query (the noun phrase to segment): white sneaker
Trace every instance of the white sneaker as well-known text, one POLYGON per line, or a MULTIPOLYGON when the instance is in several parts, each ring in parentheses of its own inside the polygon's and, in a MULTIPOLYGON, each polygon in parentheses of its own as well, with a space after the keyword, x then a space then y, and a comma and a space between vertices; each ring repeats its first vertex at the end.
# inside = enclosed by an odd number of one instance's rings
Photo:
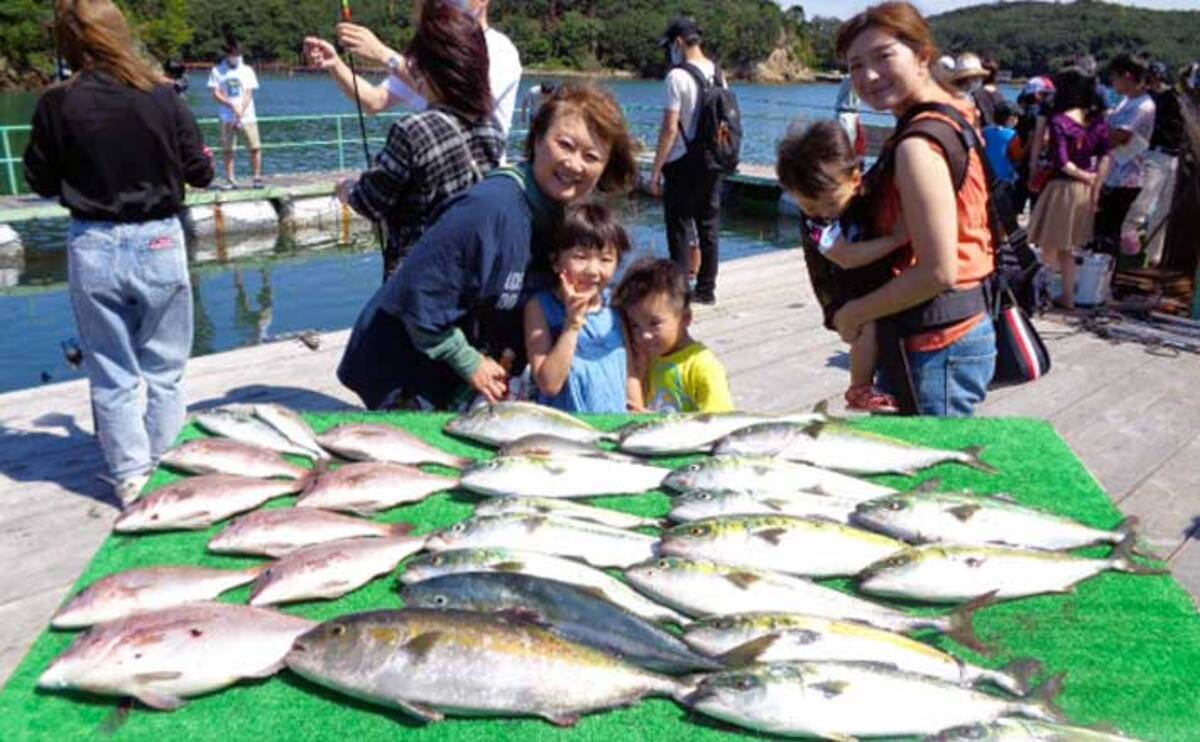
POLYGON ((151 477, 151 473, 147 472, 120 480, 115 480, 109 477, 101 475, 96 478, 111 485, 114 493, 123 507, 127 507, 139 498, 142 491, 151 477))

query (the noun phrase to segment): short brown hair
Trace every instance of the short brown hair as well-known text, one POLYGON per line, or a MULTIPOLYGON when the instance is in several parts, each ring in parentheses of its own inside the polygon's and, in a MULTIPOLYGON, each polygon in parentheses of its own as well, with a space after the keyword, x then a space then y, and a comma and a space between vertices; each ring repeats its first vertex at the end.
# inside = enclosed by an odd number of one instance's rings
POLYGON ((807 198, 818 198, 840 186, 859 168, 859 161, 849 137, 838 122, 830 120, 821 120, 800 131, 791 130, 780 143, 777 150, 776 172, 781 185, 789 192, 796 192, 807 198))
POLYGON ((443 104, 460 112, 474 122, 491 115, 494 105, 489 79, 489 58, 483 30, 477 20, 449 0, 429 0, 421 11, 416 33, 404 51, 422 75, 436 91, 443 104))
POLYGON ((871 6, 843 23, 837 33, 835 44, 837 58, 845 60, 849 47, 860 34, 872 28, 879 28, 885 31, 910 48, 919 56, 925 54, 930 61, 938 58, 938 50, 928 23, 917 9, 910 2, 892 1, 871 6))
POLYGON ((568 206, 565 211, 563 220, 550 251, 551 258, 557 254, 576 247, 582 247, 599 250, 611 246, 617 251, 618 261, 631 250, 631 244, 627 233, 610 209, 600 203, 583 203, 568 206))
POLYGON ((676 310, 681 313, 690 307, 690 296, 687 273, 674 261, 663 258, 644 258, 631 266, 615 291, 612 302, 615 307, 625 310, 650 296, 662 294, 668 296, 676 310))
POLYGON ((609 159, 596 187, 598 191, 605 193, 630 191, 637 182, 639 170, 636 158, 638 146, 627 126, 623 112, 612 93, 605 88, 589 83, 567 82, 560 86, 540 105, 531 125, 525 143, 525 156, 531 163, 535 158, 535 144, 544 137, 552 124, 562 112, 579 113, 593 134, 609 146, 609 159))

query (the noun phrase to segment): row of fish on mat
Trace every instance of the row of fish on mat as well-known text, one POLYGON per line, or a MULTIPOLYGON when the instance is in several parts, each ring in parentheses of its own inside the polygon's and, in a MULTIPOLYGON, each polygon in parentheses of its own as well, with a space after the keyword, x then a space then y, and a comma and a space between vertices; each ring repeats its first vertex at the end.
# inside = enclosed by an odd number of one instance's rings
POLYGON ((1068 725, 1053 701, 1062 676, 1033 688, 1041 664, 1021 658, 1000 669, 977 667, 909 636, 933 630, 984 652, 972 626, 974 613, 998 600, 1066 590, 1099 572, 1159 573, 1134 561, 1132 523, 1108 532, 993 496, 937 492, 934 486, 903 493, 852 475, 912 471, 950 461, 988 471, 977 450, 938 450, 866 433, 820 414, 777 418, 740 413, 662 416, 606 433, 568 415, 528 403, 500 403, 452 419, 445 431, 498 449, 496 457, 478 462, 450 455, 397 427, 373 423, 346 423, 318 436, 292 411, 270 404, 200 413, 195 422, 217 437, 186 442, 164 456, 163 464, 195 475, 160 488, 127 508, 113 527, 120 533, 205 528, 247 510, 207 543, 212 552, 273 557, 272 563, 241 570, 164 566, 129 570, 98 580, 68 602, 51 622, 58 629, 91 627, 43 673, 40 687, 133 696, 155 709, 173 709, 190 697, 287 668, 317 684, 430 721, 449 715, 534 715, 565 726, 589 712, 662 696, 720 720, 762 732, 833 739, 910 734, 949 739, 1125 739, 1115 734, 1068 725), (319 624, 267 608, 282 603, 340 597, 399 567, 404 609, 356 613, 319 624), (378 523, 369 516, 456 487, 484 496, 471 518, 418 537, 407 523, 378 523), (653 491, 673 491, 669 524, 572 499, 653 491), (957 606, 943 615, 917 614, 815 582, 826 577, 852 577, 860 594, 957 606), (248 606, 212 602, 226 590, 252 582, 248 606), (712 454, 673 471, 644 457, 712 454), (1068 550, 1105 543, 1117 545, 1108 559, 1084 558, 1068 550), (296 494, 295 506, 256 510, 270 499, 296 494), (424 463, 457 469, 455 477, 423 471, 424 463), (312 469, 292 463, 282 453, 310 458, 312 469), (355 462, 330 466, 331 454, 355 462), (615 438, 617 452, 599 446, 615 438))

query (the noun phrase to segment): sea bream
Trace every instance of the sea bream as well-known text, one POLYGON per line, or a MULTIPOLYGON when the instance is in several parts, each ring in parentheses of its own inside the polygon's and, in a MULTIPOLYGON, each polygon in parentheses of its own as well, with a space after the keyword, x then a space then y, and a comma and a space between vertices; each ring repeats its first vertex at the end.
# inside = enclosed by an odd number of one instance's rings
POLYGON ((927 616, 914 615, 815 583, 807 579, 772 571, 724 565, 709 561, 671 557, 661 557, 627 568, 624 573, 626 580, 641 592, 686 614, 697 618, 747 612, 783 612, 800 613, 832 619, 857 621, 888 630, 906 633, 927 629, 937 630, 966 646, 978 649, 982 646, 973 631, 973 613, 992 602, 989 595, 963 606, 949 615, 927 616))
POLYGON ((646 598, 606 572, 575 560, 531 551, 494 547, 475 549, 460 549, 419 555, 408 561, 399 579, 407 585, 443 575, 467 572, 494 572, 524 574, 556 580, 597 591, 612 602, 645 619, 683 624, 687 621, 681 615, 669 608, 646 598))
POLYGON ((266 568, 253 583, 249 603, 253 605, 266 605, 317 599, 333 599, 358 589, 374 578, 393 570, 401 561, 424 548, 424 537, 400 535, 380 538, 350 538, 308 546, 281 557, 266 568))
POLYGON ((1068 550, 1105 543, 1116 545, 1131 537, 1137 519, 1127 519, 1115 530, 1096 529, 1067 518, 1024 506, 1000 497, 961 493, 914 492, 894 495, 863 503, 856 508, 853 519, 867 527, 913 543, 949 542, 973 544, 994 544, 1049 550, 1068 550))
POLYGON ((672 508, 668 516, 671 521, 688 522, 709 518, 734 515, 782 515, 824 518, 847 524, 861 500, 809 492, 767 493, 733 490, 699 490, 681 493, 672 499, 672 508))
POLYGON ((654 553, 657 538, 636 532, 568 518, 534 515, 511 514, 507 515, 473 517, 432 534, 425 545, 431 551, 471 548, 515 548, 576 558, 596 567, 624 567, 650 558, 654 553))
POLYGON ((618 461, 605 457, 576 456, 558 457, 519 456, 496 458, 474 464, 463 472, 461 484, 464 488, 483 495, 561 498, 643 493, 658 488, 671 471, 665 468, 639 463, 618 461))
POLYGON ((646 696, 681 696, 691 684, 638 668, 598 650, 568 641, 528 622, 472 612, 410 609, 353 614, 329 621, 301 636, 285 660, 289 669, 312 682, 358 699, 397 708, 425 722, 440 721, 445 715, 480 716, 540 716, 559 726, 573 726, 584 713, 635 704, 646 696))
POLYGON ((233 408, 220 408, 195 413, 193 418, 197 425, 209 433, 278 452, 296 455, 312 459, 319 458, 317 453, 294 443, 262 420, 233 408))
POLYGON ((291 409, 279 404, 271 403, 256 403, 251 406, 254 417, 266 423, 290 441, 304 449, 311 451, 319 459, 329 459, 329 454, 321 448, 311 427, 303 417, 291 409))
POLYGON ((386 524, 312 508, 275 508, 253 512, 237 518, 209 541, 207 549, 215 553, 255 555, 278 557, 310 545, 348 538, 367 537, 380 538, 408 534, 414 527, 409 523, 386 524))
POLYGON ((771 456, 852 474, 879 474, 892 473, 908 475, 943 462, 953 462, 990 473, 996 473, 994 469, 981 460, 982 447, 973 447, 961 451, 928 448, 838 422, 824 421, 805 425, 783 422, 764 423, 738 430, 717 442, 713 449, 714 455, 755 456, 771 456))
POLYGON ((672 471, 663 482, 663 486, 679 492, 702 490, 738 490, 764 494, 805 492, 815 492, 848 499, 866 500, 896 493, 895 489, 810 465, 769 457, 713 456, 672 471))
POLYGON ((109 696, 131 696, 154 709, 173 710, 185 704, 184 699, 228 687, 241 678, 263 678, 278 672, 296 637, 315 626, 315 622, 265 609, 218 603, 198 603, 131 616, 99 625, 80 635, 63 654, 56 658, 38 680, 37 687, 47 690, 78 690, 109 696))
POLYGON ((657 519, 638 516, 611 509, 586 505, 563 499, 524 497, 496 497, 486 499, 475 506, 474 514, 479 516, 490 515, 515 514, 548 515, 589 521, 617 528, 659 527, 662 523, 657 519))
POLYGON ((367 516, 402 505, 419 502, 438 492, 454 488, 458 485, 458 478, 429 473, 411 465, 380 462, 355 462, 319 472, 305 482, 305 486, 296 504, 297 508, 318 508, 352 513, 367 516))
POLYGON ((113 530, 120 533, 168 530, 201 530, 233 515, 253 509, 272 499, 295 493, 300 485, 296 480, 262 479, 220 474, 207 474, 183 479, 156 489, 124 510, 114 523, 113 530))
POLYGON ((492 613, 507 613, 548 629, 566 639, 605 651, 625 661, 653 671, 674 674, 723 668, 719 662, 696 652, 671 633, 611 602, 597 591, 558 581, 524 574, 493 572, 450 574, 407 585, 402 592, 406 607, 468 610, 492 613))
POLYGON ((695 453, 708 453, 717 440, 737 430, 759 423, 784 420, 802 424, 823 420, 824 416, 818 412, 784 416, 736 412, 722 412, 718 413, 698 412, 694 413, 671 413, 647 420, 630 423, 619 430, 619 447, 622 451, 642 455, 679 455, 695 453))
POLYGON ((1049 593, 1070 592, 1077 583, 1106 571, 1115 571, 1138 575, 1168 575, 1169 570, 1145 567, 1132 560, 1131 543, 1127 541, 1118 546, 1109 558, 1097 559, 1081 557, 1061 552, 994 546, 935 544, 911 547, 866 568, 858 577, 859 590, 876 595, 938 603, 953 603, 971 600, 983 594, 992 594, 1000 600, 1049 593))
POLYGON ((226 438, 203 438, 186 442, 164 453, 159 462, 172 468, 194 474, 207 474, 216 473, 259 478, 279 478, 302 479, 312 474, 312 470, 293 464, 274 451, 226 438))
POLYGON ((668 529, 661 536, 658 551, 661 555, 708 559, 725 564, 772 569, 782 572, 813 577, 829 577, 853 575, 875 562, 906 547, 904 542, 830 520, 776 515, 733 515, 690 522, 668 529))
POLYGON ((342 457, 349 459, 416 465, 425 463, 438 464, 452 468, 460 469, 471 463, 470 459, 456 456, 435 447, 413 434, 394 426, 376 423, 344 423, 329 430, 316 438, 322 447, 342 457))
POLYGON ((991 684, 1019 697, 1029 692, 1031 678, 1041 671, 1041 664, 1034 660, 1016 660, 997 670, 972 665, 921 641, 855 621, 844 621, 792 613, 744 613, 703 619, 687 626, 683 638, 689 645, 710 656, 722 655, 733 666, 784 661, 875 661, 892 665, 903 671, 936 678, 963 686, 991 684))
POLYGON ((783 736, 807 736, 825 739, 849 740, 864 737, 932 734, 952 726, 995 720, 1003 716, 1018 715, 1055 722, 1064 720, 1061 711, 1052 703, 1062 681, 1059 675, 1024 699, 1003 698, 928 677, 902 672, 888 665, 876 663, 804 662, 780 662, 713 674, 703 678, 683 703, 696 711, 748 729, 783 736))
POLYGON ((925 742, 1140 742, 1136 739, 1115 732, 1013 717, 1003 717, 990 722, 954 727, 927 738, 925 742))
POLYGON ((510 443, 529 435, 544 434, 588 444, 594 444, 609 437, 606 433, 563 411, 530 402, 516 401, 508 401, 482 406, 448 421, 443 432, 495 447, 510 443))
POLYGON ((222 593, 250 582, 260 573, 262 566, 239 570, 207 568, 188 566, 156 566, 131 569, 104 577, 92 583, 59 609, 51 620, 51 626, 60 629, 76 629, 123 618, 132 615, 186 604, 213 600, 222 593))
POLYGON ((636 457, 604 449, 593 443, 588 443, 548 434, 531 434, 502 445, 497 449, 496 456, 600 456, 622 461, 637 461, 636 457))

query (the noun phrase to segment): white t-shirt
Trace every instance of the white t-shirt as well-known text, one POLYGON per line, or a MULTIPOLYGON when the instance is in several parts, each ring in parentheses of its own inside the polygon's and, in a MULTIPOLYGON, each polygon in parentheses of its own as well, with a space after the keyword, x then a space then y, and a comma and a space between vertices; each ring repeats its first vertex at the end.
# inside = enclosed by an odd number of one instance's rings
MULTIPOLYGON (((670 111, 678 111, 683 129, 689 142, 695 137, 697 124, 695 113, 699 92, 697 82, 688 71, 678 67, 671 69, 666 78, 666 109, 670 111)), ((668 164, 682 157, 686 152, 686 144, 683 137, 677 136, 666 160, 668 164)), ((715 65, 708 58, 691 63, 703 73, 707 81, 711 83, 715 74, 715 65)))
MULTIPOLYGON (((207 86, 211 89, 220 89, 236 108, 240 105, 246 93, 258 89, 259 85, 255 72, 244 61, 235 68, 229 67, 227 60, 223 60, 211 70, 207 86)), ((236 118, 234 112, 229 107, 222 105, 218 109, 220 120, 227 123, 233 122, 236 118)), ((245 123, 256 122, 255 104, 251 95, 251 101, 241 119, 245 123)))
MULTIPOLYGON (((489 58, 489 83, 495 103, 492 118, 507 139, 511 126, 522 69, 519 53, 508 37, 490 26, 484 34, 489 58)), ((405 106, 414 110, 423 110, 428 102, 395 75, 389 75, 386 80, 386 88, 390 96, 396 99, 405 106)))
POLYGON ((1114 164, 1105 183, 1110 187, 1142 188, 1145 172, 1145 154, 1153 134, 1156 112, 1156 106, 1149 94, 1145 93, 1137 97, 1124 99, 1108 117, 1108 124, 1111 129, 1121 129, 1131 133, 1132 137, 1127 143, 1112 150, 1114 164))

